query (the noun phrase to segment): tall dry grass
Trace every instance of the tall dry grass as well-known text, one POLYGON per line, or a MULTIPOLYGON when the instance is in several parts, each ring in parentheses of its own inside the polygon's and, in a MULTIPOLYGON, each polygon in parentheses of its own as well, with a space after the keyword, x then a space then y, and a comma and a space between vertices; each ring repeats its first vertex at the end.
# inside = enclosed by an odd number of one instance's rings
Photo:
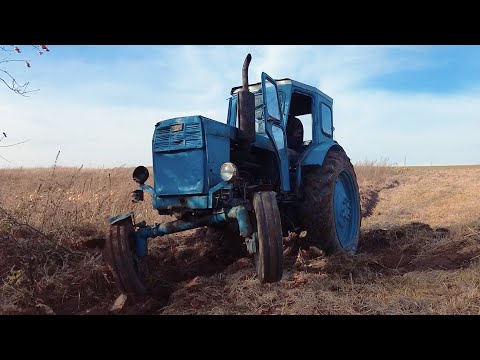
MULTIPOLYGON (((475 200, 479 185, 480 169, 399 169, 384 161, 366 161, 355 164, 363 205, 372 206, 370 213, 362 222, 362 244, 357 255, 350 259, 327 258, 320 254, 302 250, 286 257, 284 279, 278 284, 259 285, 251 258, 243 258, 230 265, 212 247, 205 247, 204 233, 177 234, 163 238, 152 250, 152 270, 159 274, 158 287, 162 292, 167 287, 166 303, 143 311, 148 313, 193 314, 393 314, 477 314, 480 308, 478 288, 480 248, 480 203, 475 200), (160 280, 165 275, 176 281, 165 284, 160 280)), ((45 305, 59 313, 83 313, 92 308, 108 309, 118 294, 111 275, 104 263, 99 249, 88 247, 91 241, 104 236, 107 217, 124 211, 135 211, 136 217, 151 223, 164 221, 152 208, 148 194, 143 203, 132 204, 129 193, 135 188, 129 168, 101 169, 63 168, 55 166, 49 169, 20 169, 0 170, 0 313, 30 313, 45 312, 45 305)))
MULTIPOLYGON (((1 170, 0 175, 0 206, 21 224, 28 224, 44 234, 62 239, 74 236, 85 236, 103 233, 107 217, 124 211, 133 211, 149 220, 154 218, 155 214, 149 201, 138 204, 133 204, 130 199, 130 193, 135 188, 135 184, 131 179, 131 173, 133 169, 120 168, 97 170, 97 169, 67 168, 55 167, 50 170, 42 169, 23 169, 1 170)), ((7 221, 2 224, 12 224, 7 221)), ((11 226, 12 231, 16 230, 11 226)))
POLYGON ((389 163, 388 159, 383 159, 381 160, 372 161, 366 160, 358 162, 354 165, 354 169, 357 176, 357 181, 359 186, 361 205, 362 218, 366 218, 372 215, 373 211, 379 200, 379 194, 382 190, 395 187, 399 184, 398 176, 399 170, 389 163))
POLYGON ((371 187, 381 188, 391 180, 394 176, 398 174, 398 169, 391 164, 388 159, 382 159, 380 160, 366 160, 360 161, 354 164, 354 169, 357 176, 357 179, 360 189, 363 190, 368 187, 373 186, 371 187))
MULTIPOLYGON (((45 304, 59 312, 77 312, 97 304, 110 303, 117 291, 110 273, 104 263, 99 249, 85 247, 89 240, 104 237, 107 217, 126 211, 133 211, 137 217, 151 223, 165 221, 153 210, 148 194, 143 203, 133 204, 129 195, 136 186, 131 179, 132 169, 122 167, 109 169, 64 168, 55 165, 48 169, 12 169, 0 171, 0 237, 1 241, 0 280, 4 283, 0 288, 0 312, 33 307, 39 304, 45 304)), ((364 162, 355 166, 362 189, 368 184, 378 186, 391 175, 391 168, 384 162, 364 162)), ((185 251, 192 251, 177 244, 180 258, 185 251)), ((163 243, 178 242, 173 239, 164 239, 163 243)), ((196 250, 200 255, 205 249, 196 250)))
POLYGON ((110 216, 126 211, 134 211, 137 216, 151 223, 162 221, 161 217, 154 211, 147 195, 143 203, 135 204, 131 202, 130 194, 136 185, 131 179, 132 169, 124 168, 102 169, 64 168, 55 165, 49 169, 9 169, 0 171, 0 268, 0 314, 2 309, 31 308, 39 304, 45 304, 54 308, 73 308, 67 311, 78 310, 102 301, 110 301, 116 291, 111 275, 105 266, 99 249, 88 249, 89 241, 104 238, 107 226, 106 219, 110 216))
POLYGON ((394 178, 400 181, 398 188, 386 189, 382 190, 380 194, 381 200, 375 209, 376 217, 368 218, 365 222, 365 226, 377 226, 384 227, 407 224, 413 222, 423 222, 436 227, 475 225, 480 219, 480 203, 478 199, 478 193, 480 186, 480 167, 423 167, 395 168, 397 174, 394 178))

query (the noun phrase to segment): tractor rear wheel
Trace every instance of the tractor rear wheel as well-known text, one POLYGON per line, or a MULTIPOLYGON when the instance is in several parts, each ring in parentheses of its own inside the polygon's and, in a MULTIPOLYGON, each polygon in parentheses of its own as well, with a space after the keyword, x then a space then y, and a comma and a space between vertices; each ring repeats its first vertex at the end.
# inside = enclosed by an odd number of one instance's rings
POLYGON ((303 229, 307 231, 306 242, 325 251, 329 255, 339 252, 343 252, 347 254, 353 254, 357 251, 361 221, 360 199, 358 186, 355 172, 349 158, 343 150, 330 150, 325 158, 322 166, 309 166, 304 168, 303 181, 304 197, 299 210, 303 229))
POLYGON ((131 217, 122 220, 111 225, 107 234, 107 240, 103 252, 104 259, 112 271, 118 288, 123 292, 127 294, 141 296, 147 294, 147 289, 145 281, 147 271, 146 264, 143 258, 139 258, 136 254, 135 249, 135 232, 131 217))
POLYGON ((261 283, 271 283, 280 281, 283 274, 283 245, 282 228, 279 210, 274 192, 258 192, 254 194, 253 200, 253 204, 256 220, 256 251, 254 254, 255 264, 258 277, 261 283))

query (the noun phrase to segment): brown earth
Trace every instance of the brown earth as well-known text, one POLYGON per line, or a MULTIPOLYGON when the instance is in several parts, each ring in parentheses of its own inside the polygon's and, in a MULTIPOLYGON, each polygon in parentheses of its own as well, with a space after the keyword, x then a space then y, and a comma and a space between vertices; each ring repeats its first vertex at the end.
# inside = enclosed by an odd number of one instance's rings
MULTIPOLYGON (((275 284, 258 284, 252 261, 238 239, 227 236, 222 231, 204 228, 166 236, 150 244, 148 257, 152 295, 134 303, 129 299, 117 313, 124 314, 478 314, 480 307, 480 263, 480 204, 475 200, 480 184, 480 168, 394 168, 379 164, 359 164, 355 166, 360 186, 363 218, 360 243, 357 255, 347 258, 338 256, 326 257, 317 248, 301 249, 301 237, 294 234, 285 239, 285 269, 282 281, 275 284)), ((167 220, 154 214, 149 201, 135 205, 129 203, 128 194, 133 187, 130 181, 130 169, 58 169, 0 170, 0 314, 33 314, 53 312, 57 314, 108 314, 119 293, 96 245, 104 235, 106 216, 133 209, 137 218, 151 223, 167 220)))

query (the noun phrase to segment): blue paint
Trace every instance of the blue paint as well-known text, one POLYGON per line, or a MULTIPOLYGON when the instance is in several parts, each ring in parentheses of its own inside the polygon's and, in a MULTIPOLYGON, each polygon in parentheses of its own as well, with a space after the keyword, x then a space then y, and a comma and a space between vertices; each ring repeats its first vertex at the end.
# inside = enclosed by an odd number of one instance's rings
POLYGON ((280 102, 278 96, 278 90, 276 82, 270 77, 266 73, 262 72, 262 85, 263 103, 265 107, 263 118, 266 132, 276 150, 276 153, 280 170, 280 186, 282 191, 286 192, 290 191, 289 165, 286 138, 284 131, 284 125, 285 121, 282 121, 282 117, 280 106, 280 102), (267 87, 270 83, 272 91, 270 91, 267 87), (280 136, 275 135, 275 131, 282 135, 280 136))
POLYGON ((330 149, 335 150, 344 150, 335 140, 331 142, 324 142, 317 144, 312 143, 312 145, 307 148, 300 158, 299 161, 300 166, 297 167, 297 184, 299 189, 301 185, 302 167, 308 165, 317 165, 322 166, 325 158, 330 149))
MULTIPOLYGON (((282 79, 276 80, 278 91, 281 94, 280 98, 281 107, 283 118, 283 125, 285 126, 288 119, 288 115, 292 93, 297 92, 310 95, 314 100, 315 106, 320 106, 319 104, 323 102, 333 110, 333 99, 315 87, 287 78, 282 79)), ((228 124, 231 126, 236 126, 236 103, 237 101, 236 94, 242 87, 234 87, 231 91, 232 96, 230 105, 233 109, 229 109, 228 116, 228 124)), ((255 94, 259 94, 261 91, 262 82, 257 83, 249 86, 249 90, 255 94)))
POLYGON ((206 167, 206 153, 204 149, 191 149, 188 151, 178 151, 166 153, 155 154, 153 163, 154 169, 154 186, 156 195, 188 195, 205 194, 207 188, 206 167))
POLYGON ((187 117, 170 119, 157 123, 156 126, 153 138, 153 152, 168 152, 177 150, 198 149, 202 149, 204 146, 203 136, 200 116, 187 117))
MULTIPOLYGON (((233 89, 229 104, 227 125, 199 115, 173 118, 157 122, 152 139, 153 173, 154 187, 142 183, 148 178, 146 169, 142 167, 135 169, 133 179, 141 184, 137 189, 151 193, 153 206, 161 214, 180 215, 178 220, 149 226, 143 221, 135 225, 135 252, 138 257, 145 257, 148 252, 148 239, 209 225, 221 224, 233 220, 237 221, 240 235, 244 238, 249 254, 255 253, 256 247, 251 198, 254 192, 280 189, 278 199, 282 206, 298 206, 298 198, 287 193, 291 191, 290 176, 295 183, 295 166, 297 173, 297 196, 302 191, 301 172, 303 166, 314 165, 322 166, 327 152, 340 146, 333 140, 333 129, 332 99, 315 88, 289 79, 275 80, 262 71, 260 83, 249 86, 254 98, 255 104, 250 103, 251 97, 246 98, 245 108, 254 107, 255 114, 247 114, 244 119, 255 118, 255 141, 251 145, 251 134, 240 139, 237 124, 237 92, 241 88, 233 89), (286 131, 289 111, 293 94, 302 94, 309 97, 291 114, 300 115, 312 113, 313 140, 297 151, 303 151, 296 164, 290 164, 289 154, 288 141, 286 131), (231 161, 231 151, 233 161, 239 161, 239 176, 230 183, 223 182, 219 171, 224 163, 231 161), (255 147, 272 152, 257 151, 255 147), (259 161, 253 159, 256 153, 259 161)), ((357 246, 360 214, 355 183, 347 171, 341 171, 334 185, 333 201, 335 230, 342 247, 353 253, 357 246)), ((110 224, 127 219, 133 215, 124 213, 109 219, 110 224)), ((298 230, 297 219, 289 220, 293 228, 298 230)), ((249 82, 243 72, 244 87, 249 82)), ((248 56, 245 64, 251 61, 248 56)), ((136 196, 134 200, 144 197, 136 196)), ((284 230, 279 222, 278 226, 284 230)))
POLYGON ((353 180, 347 171, 343 170, 338 176, 335 183, 334 194, 334 209, 335 225, 337 236, 343 248, 352 253, 356 251, 358 240, 357 234, 358 230, 357 226, 359 217, 357 198, 353 180))
POLYGON ((205 209, 210 208, 209 204, 208 195, 189 195, 187 196, 155 196, 153 199, 153 207, 156 209, 167 209, 173 211, 177 209, 184 209, 185 207, 191 209, 205 209))
POLYGON ((142 184, 143 185, 138 185, 140 186, 136 189, 138 190, 142 190, 146 191, 153 197, 155 195, 155 191, 150 185, 142 184))
MULTIPOLYGON (((192 209, 205 209, 213 207, 212 194, 222 182, 219 172, 221 165, 230 160, 230 141, 236 138, 238 131, 236 127, 237 107, 236 91, 240 88, 234 88, 229 103, 227 125, 201 116, 193 116, 170 119, 157 123, 152 143, 154 170, 154 189, 155 193, 153 204, 155 209, 180 209, 186 207, 192 209)), ((296 178, 297 191, 301 190, 302 167, 308 165, 322 165, 325 157, 330 149, 342 149, 322 127, 323 116, 334 116, 322 109, 326 107, 333 109, 333 101, 330 97, 314 87, 289 79, 275 80, 275 84, 279 97, 281 119, 280 123, 273 121, 265 121, 265 134, 256 134, 255 147, 275 152, 279 161, 281 189, 287 193, 290 189, 290 183, 287 144, 278 144, 273 133, 275 124, 284 129, 286 125, 292 94, 296 92, 311 96, 313 100, 312 144, 304 151, 298 163, 296 178)), ((254 93, 259 104, 267 103, 264 89, 266 80, 274 81, 266 74, 262 72, 262 81, 256 84, 250 85, 250 90, 254 93)))
MULTIPOLYGON (((164 213, 171 213, 175 211, 213 209, 218 205, 214 201, 214 193, 222 189, 233 190, 233 185, 222 181, 220 174, 221 165, 230 160, 230 150, 231 142, 237 140, 237 98, 236 91, 240 88, 234 88, 229 103, 227 125, 202 116, 191 116, 169 119, 157 123, 152 141, 154 187, 144 185, 139 187, 153 195, 153 207, 164 213)), ((253 146, 273 152, 277 155, 280 177, 280 187, 283 192, 290 192, 290 179, 288 157, 288 147, 285 130, 293 92, 301 93, 312 97, 312 122, 313 137, 312 142, 299 159, 296 176, 297 190, 301 190, 301 174, 303 166, 312 165, 322 166, 326 155, 330 149, 342 149, 334 140, 328 128, 332 127, 331 112, 322 110, 325 106, 332 110, 333 101, 330 97, 313 87, 288 79, 274 80, 263 72, 261 82, 250 86, 250 90, 255 94, 259 112, 257 117, 263 118, 264 133, 257 133, 253 146)), ((242 236, 247 237, 251 236, 253 229, 250 223, 249 214, 244 206, 235 206, 226 212, 222 211, 208 215, 202 213, 196 218, 168 223, 138 229, 137 253, 141 256, 146 253, 146 239, 209 224, 224 222, 227 218, 236 219, 242 236)), ((341 242, 347 247, 352 247, 350 235, 356 229, 349 229, 353 221, 343 220, 360 214, 347 214, 348 205, 335 207, 336 221, 341 242)), ((346 174, 341 176, 336 184, 335 191, 336 202, 356 201, 353 185, 346 174)), ((244 199, 233 199, 237 205, 244 199)))
POLYGON ((136 255, 139 257, 145 257, 148 253, 148 248, 147 237, 143 236, 141 232, 140 231, 135 233, 135 245, 136 255))
MULTIPOLYGON (((330 149, 341 149, 337 142, 333 140, 333 130, 330 136, 322 128, 322 117, 327 114, 331 117, 333 122, 333 99, 318 89, 309 85, 290 79, 281 79, 276 81, 278 92, 280 95, 280 104, 282 115, 282 120, 283 128, 285 129, 291 102, 291 97, 294 92, 304 94, 313 98, 312 129, 312 143, 302 155, 298 163, 296 180, 297 182, 297 192, 301 190, 301 178, 302 166, 307 165, 317 165, 322 166, 325 157, 330 149), (331 110, 329 115, 327 111, 322 111, 322 107, 326 106, 331 110)), ((271 131, 271 125, 266 124, 266 129, 268 136, 257 134, 254 146, 263 149, 278 153, 279 158, 282 190, 290 189, 288 167, 285 163, 285 156, 289 157, 287 152, 286 156, 282 151, 278 152, 271 131)), ((236 126, 236 115, 237 93, 241 87, 236 87, 231 90, 232 98, 230 99, 227 123, 231 126, 236 126)), ((262 82, 257 83, 249 86, 250 91, 254 93, 256 97, 262 94, 262 87, 268 75, 262 73, 262 82)))
MULTIPOLYGON (((178 220, 164 223, 152 226, 141 227, 135 234, 135 248, 137 256, 141 257, 146 256, 148 251, 147 242, 148 238, 152 238, 164 235, 196 228, 202 226, 225 223, 227 221, 227 217, 238 221, 241 236, 247 237, 251 237, 253 233, 253 228, 251 224, 249 214, 245 207, 240 205, 232 208, 230 210, 217 212, 209 215, 200 216, 189 220, 178 220)), ((127 213, 119 215, 119 217, 123 216, 127 213)))
POLYGON ((241 236, 246 238, 252 236, 253 230, 250 220, 248 212, 244 206, 238 206, 233 208, 229 211, 227 215, 228 217, 233 219, 237 219, 239 227, 239 231, 241 236))
POLYGON ((195 218, 187 221, 185 220, 178 220, 164 223, 152 226, 148 226, 142 227, 136 231, 136 252, 138 256, 145 256, 147 252, 147 239, 196 228, 202 226, 224 223, 226 220, 226 216, 225 211, 195 218))
MULTIPOLYGON (((217 129, 211 129, 211 126, 205 126, 206 140, 206 149, 207 159, 206 163, 207 169, 208 183, 210 188, 215 185, 223 182, 220 175, 220 167, 226 162, 230 161, 230 139, 228 135, 218 135, 213 132, 217 129)), ((205 125, 212 123, 210 122, 206 122, 205 125)))
MULTIPOLYGON (((152 142, 154 174, 154 187, 156 196, 189 195, 207 195, 210 188, 221 182, 219 171, 222 164, 230 160, 230 139, 236 136, 236 130, 225 124, 200 116, 185 117, 165 120, 157 123, 152 142)), ((154 207, 160 210, 161 202, 155 201, 154 207)))

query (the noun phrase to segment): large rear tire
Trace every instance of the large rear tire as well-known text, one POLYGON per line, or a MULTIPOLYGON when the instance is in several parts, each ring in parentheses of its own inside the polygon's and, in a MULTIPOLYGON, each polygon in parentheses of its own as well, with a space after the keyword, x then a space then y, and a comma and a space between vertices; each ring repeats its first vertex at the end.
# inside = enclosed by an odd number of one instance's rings
POLYGON ((307 243, 314 245, 323 250, 329 255, 340 252, 348 254, 353 254, 357 251, 361 222, 360 196, 355 172, 350 160, 343 150, 330 150, 324 160, 323 166, 309 166, 304 168, 303 181, 304 198, 300 205, 299 211, 303 230, 307 230, 306 239, 307 243))
POLYGON ((111 225, 107 234, 107 240, 103 252, 104 259, 111 269, 115 278, 117 287, 123 292, 135 296, 144 296, 147 292, 147 287, 145 281, 147 271, 144 259, 138 257, 135 252, 135 235, 134 228, 131 217, 122 220, 111 225))
POLYGON ((280 281, 283 275, 283 245, 282 228, 280 214, 274 192, 258 192, 254 194, 253 200, 253 204, 256 220, 256 251, 254 255, 256 270, 260 283, 271 283, 280 281))

